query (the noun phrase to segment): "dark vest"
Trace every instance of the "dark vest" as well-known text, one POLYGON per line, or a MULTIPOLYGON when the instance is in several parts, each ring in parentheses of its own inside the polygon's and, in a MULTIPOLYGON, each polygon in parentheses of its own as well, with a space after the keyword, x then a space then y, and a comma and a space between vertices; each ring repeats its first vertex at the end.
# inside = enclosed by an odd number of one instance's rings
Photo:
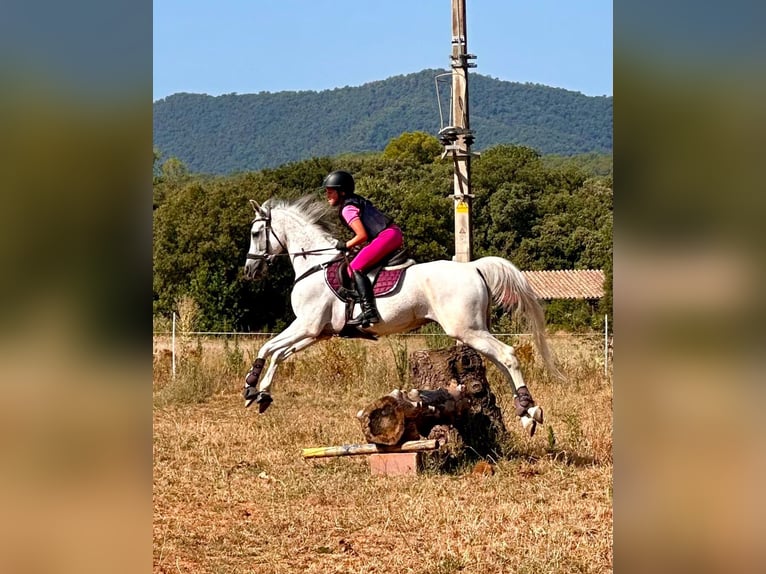
POLYGON ((345 198, 339 210, 339 217, 343 225, 350 229, 350 227, 344 219, 341 213, 345 206, 350 205, 357 207, 360 212, 360 218, 363 225, 368 236, 368 240, 371 240, 378 236, 382 231, 393 224, 393 220, 388 216, 377 209, 370 201, 363 197, 356 195, 352 195, 345 198))

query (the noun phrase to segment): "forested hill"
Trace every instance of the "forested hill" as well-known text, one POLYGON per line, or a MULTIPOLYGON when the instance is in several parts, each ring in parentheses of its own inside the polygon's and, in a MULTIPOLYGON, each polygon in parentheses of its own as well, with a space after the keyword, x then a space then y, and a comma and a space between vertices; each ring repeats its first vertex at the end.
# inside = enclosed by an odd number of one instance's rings
MULTIPOLYGON (((165 158, 177 157, 193 172, 219 174, 258 170, 314 157, 336 156, 341 154, 382 151, 390 140, 405 132, 422 131, 436 136, 441 126, 434 77, 444 70, 426 70, 413 74, 397 76, 356 87, 347 87, 330 90, 211 96, 200 94, 178 93, 153 103, 154 146, 165 158)), ((469 77, 470 119, 476 138, 473 148, 475 152, 500 144, 517 144, 532 147, 542 154, 574 155, 593 152, 612 153, 613 97, 596 97, 552 87, 503 81, 473 73, 469 77)), ((442 90, 442 106, 448 114, 448 90, 442 90)))

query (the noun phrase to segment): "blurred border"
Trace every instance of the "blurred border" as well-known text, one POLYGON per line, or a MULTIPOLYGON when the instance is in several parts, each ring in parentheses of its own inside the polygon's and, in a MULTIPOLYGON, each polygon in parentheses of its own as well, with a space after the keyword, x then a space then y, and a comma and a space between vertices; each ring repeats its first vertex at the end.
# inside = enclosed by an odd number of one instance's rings
POLYGON ((152 3, 144 0, 48 2, 11 0, 4 2, 0 30, 0 120, 0 171, 2 198, 0 213, 0 372, 0 452, 4 468, 0 476, 0 542, 0 572, 32 572, 149 571, 151 567, 151 281, 152 3))
POLYGON ((615 570, 619 572, 761 572, 766 562, 763 486, 766 482, 763 368, 763 302, 757 290, 763 273, 764 185, 761 172, 766 111, 766 34, 765 8, 754 3, 640 2, 615 2, 615 406, 615 570))
MULTIPOLYGON (((4 463, 0 491, 4 519, 0 533, 0 572, 146 571, 151 568, 151 321, 151 3, 143 1, 49 3, 9 0, 0 23, 0 113, 2 120, 0 240, 0 369, 4 392, 0 404, 0 452, 4 463)), ((756 290, 763 272, 763 185, 760 171, 764 129, 765 9, 755 3, 631 2, 615 2, 615 544, 615 569, 621 572, 756 572, 766 564, 763 525, 765 480, 761 317, 764 309, 756 290)))

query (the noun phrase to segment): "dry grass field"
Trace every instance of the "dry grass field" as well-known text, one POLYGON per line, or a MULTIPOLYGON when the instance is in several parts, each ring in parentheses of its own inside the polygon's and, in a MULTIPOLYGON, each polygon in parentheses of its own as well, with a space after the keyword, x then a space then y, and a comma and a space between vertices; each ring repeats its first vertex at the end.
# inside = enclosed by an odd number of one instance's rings
POLYGON ((489 381, 505 416, 510 435, 509 456, 493 461, 494 475, 473 473, 474 460, 448 472, 429 465, 418 477, 372 477, 366 456, 302 460, 301 448, 363 442, 355 413, 369 402, 396 388, 408 388, 407 353, 443 342, 421 337, 390 338, 375 342, 334 339, 314 346, 283 364, 273 386, 274 403, 264 416, 244 407, 240 392, 244 375, 261 341, 251 338, 233 340, 180 340, 175 380, 171 376, 167 341, 155 340, 153 448, 154 462, 153 572, 158 573, 406 573, 421 574, 482 573, 600 573, 612 571, 612 386, 604 371, 600 339, 559 335, 550 341, 569 380, 565 384, 547 379, 525 339, 515 340, 531 392, 545 410, 546 422, 532 438, 525 436, 513 413, 510 391, 492 365, 487 368, 489 381))

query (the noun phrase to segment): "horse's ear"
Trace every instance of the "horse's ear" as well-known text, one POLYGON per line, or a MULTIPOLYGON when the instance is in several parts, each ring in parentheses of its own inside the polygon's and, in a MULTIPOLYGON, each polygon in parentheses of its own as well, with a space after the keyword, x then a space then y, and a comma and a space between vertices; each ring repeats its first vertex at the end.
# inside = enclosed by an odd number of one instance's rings
POLYGON ((249 202, 252 207, 256 213, 260 213, 261 209, 261 207, 257 201, 251 199, 249 202))

